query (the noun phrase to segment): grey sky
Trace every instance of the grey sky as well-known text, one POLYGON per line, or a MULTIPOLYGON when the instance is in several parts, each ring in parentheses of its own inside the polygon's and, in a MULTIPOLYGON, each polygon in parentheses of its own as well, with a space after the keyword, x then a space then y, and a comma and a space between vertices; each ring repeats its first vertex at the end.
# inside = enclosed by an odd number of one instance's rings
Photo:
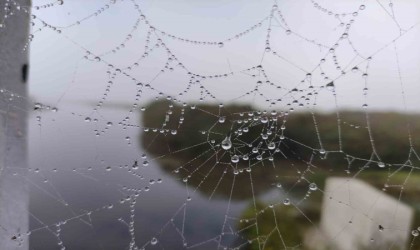
MULTIPOLYGON (((317 65, 329 50, 305 41, 302 37, 331 48, 345 30, 337 18, 314 7, 310 0, 288 1, 277 2, 277 4, 293 34, 288 35, 278 15, 272 21, 270 46, 279 56, 264 52, 268 24, 268 18, 258 28, 239 38, 225 43, 222 49, 214 45, 198 45, 181 42, 164 36, 160 37, 177 57, 191 71, 198 74, 207 75, 235 72, 232 77, 221 79, 206 79, 202 83, 222 102, 234 99, 253 89, 259 79, 239 72, 244 69, 257 65, 261 62, 271 81, 285 88, 284 90, 261 88, 267 97, 277 99, 296 86, 307 89, 308 83, 300 84, 307 72, 312 72, 312 85, 321 86, 331 81, 322 79, 317 65)), ((351 13, 358 11, 357 17, 351 14, 340 18, 345 23, 354 18, 348 37, 361 56, 356 56, 346 39, 342 41, 336 50, 337 62, 349 73, 335 81, 339 108, 360 108, 365 102, 373 109, 404 110, 402 87, 405 91, 407 111, 417 112, 419 105, 420 55, 418 46, 420 38, 420 25, 410 28, 420 21, 420 1, 395 2, 392 10, 385 1, 344 1, 319 1, 320 5, 336 13, 351 13), (362 76, 367 64, 363 58, 371 57, 367 80, 369 89, 366 102, 363 96, 364 80, 362 76), (400 63, 402 86, 400 81, 393 41, 398 38, 395 43, 400 63), (352 73, 350 68, 358 64, 360 72, 352 73), (398 25, 407 32, 400 37, 398 25), (367 8, 358 10, 362 4, 367 8)), ((31 44, 31 93, 36 99, 60 106, 66 102, 79 100, 92 101, 98 100, 108 81, 105 64, 81 59, 86 53, 79 45, 96 54, 100 54, 122 43, 139 16, 130 0, 118 1, 101 14, 72 27, 62 30, 61 34, 45 28, 39 32, 35 31, 40 26, 39 19, 35 20, 34 40, 31 44)), ((211 1, 166 0, 156 1, 138 1, 147 19, 154 27, 180 37, 193 40, 218 42, 234 36, 259 22, 270 14, 273 1, 229 1, 225 0, 211 1)), ((34 11, 35 15, 50 24, 60 26, 71 24, 104 6, 110 1, 76 1, 65 1, 65 5, 34 11)), ((137 60, 143 51, 148 27, 141 21, 138 30, 133 33, 133 38, 127 42, 125 47, 101 58, 121 68, 137 60)), ((146 83, 152 80, 166 62, 166 52, 157 48, 135 69, 129 72, 135 78, 146 83)), ((154 80, 152 85, 173 96, 187 85, 189 78, 185 71, 178 68, 173 72, 166 72, 154 80)), ((134 99, 129 94, 135 89, 134 84, 124 77, 118 77, 108 100, 118 102, 134 99)), ((335 108, 332 92, 323 89, 316 102, 320 109, 327 110, 335 108)), ((330 53, 322 67, 331 80, 339 76, 341 71, 336 70, 330 53)), ((250 95, 235 100, 261 104, 263 108, 268 108, 263 98, 250 95)), ((187 100, 198 100, 198 88, 193 87, 187 100)), ((146 91, 144 100, 157 94, 146 91)), ((291 100, 285 98, 279 108, 291 100)))

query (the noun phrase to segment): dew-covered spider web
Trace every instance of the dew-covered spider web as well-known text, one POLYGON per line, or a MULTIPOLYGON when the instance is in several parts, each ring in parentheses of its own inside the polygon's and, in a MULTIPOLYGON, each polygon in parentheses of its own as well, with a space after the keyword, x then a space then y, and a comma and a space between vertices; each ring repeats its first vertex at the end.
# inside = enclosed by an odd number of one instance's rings
POLYGON ((236 249, 248 250, 295 249, 420 249, 420 151, 420 84, 420 5, 416 1, 376 0, 310 0, 216 1, 88 0, 1 0, 0 5, 0 140, 0 245, 5 249, 236 249), (29 55, 29 61, 17 69, 10 66, 12 61, 29 55), (14 82, 13 74, 19 75, 18 82, 14 82))

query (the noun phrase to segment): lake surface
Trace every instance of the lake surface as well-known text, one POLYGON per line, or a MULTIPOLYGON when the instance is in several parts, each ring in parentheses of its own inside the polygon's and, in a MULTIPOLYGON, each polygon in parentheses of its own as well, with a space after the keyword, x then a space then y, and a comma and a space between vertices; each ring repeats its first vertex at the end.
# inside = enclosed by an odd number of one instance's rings
MULTIPOLYGON (((84 117, 60 111, 56 113, 51 112, 42 114, 41 122, 37 121, 35 113, 30 120, 30 170, 27 177, 30 191, 30 243, 31 249, 60 249, 62 245, 69 249, 126 249, 133 236, 138 247, 144 246, 151 249, 180 249, 197 244, 202 244, 196 249, 216 249, 222 232, 233 232, 237 230, 238 218, 241 214, 253 201, 252 197, 240 200, 230 200, 226 197, 209 197, 198 191, 191 190, 175 175, 162 170, 158 162, 149 156, 145 160, 141 156, 146 152, 139 143, 138 139, 142 131, 138 128, 124 129, 118 125, 112 125, 103 135, 95 136, 94 129, 103 129, 104 122, 82 122, 84 117), (129 226, 131 213, 134 217, 134 229, 131 236, 129 226), (137 193, 135 206, 130 206, 132 199, 124 199, 137 193), (132 169, 135 161, 139 162, 139 169, 132 169), (154 237, 159 241, 155 246, 150 243, 154 237), (146 167, 141 164, 143 160, 150 161, 146 167), (130 213, 131 208, 135 209, 130 213)), ((278 202, 284 199, 284 192, 272 183, 273 188, 256 198, 264 200, 278 202)), ((238 235, 226 236, 220 241, 222 245, 229 246, 239 240, 243 242, 238 235)))
MULTIPOLYGON (((14 176, 14 178, 24 178, 30 194, 30 220, 29 233, 30 249, 253 249, 257 246, 287 246, 299 249, 323 249, 330 244, 336 244, 342 249, 353 249, 359 245, 369 245, 368 249, 388 248, 405 249, 411 236, 411 230, 419 218, 405 202, 415 206, 416 199, 409 198, 415 194, 412 181, 416 181, 417 175, 412 175, 410 181, 405 183, 407 196, 398 197, 398 190, 390 190, 394 198, 377 188, 355 179, 356 170, 346 175, 344 171, 319 169, 310 170, 289 160, 251 167, 252 172, 242 169, 235 174, 221 162, 215 165, 213 157, 204 157, 205 161, 193 161, 172 156, 173 152, 158 157, 151 153, 143 137, 141 112, 133 113, 125 123, 132 125, 125 127, 117 123, 126 116, 117 108, 103 109, 100 117, 84 117, 88 110, 82 106, 76 113, 73 105, 71 113, 61 109, 57 112, 35 111, 31 114, 29 132, 30 167, 28 173, 14 176), (314 187, 306 179, 309 175, 319 185, 314 187), (277 229, 280 237, 273 241, 273 234, 277 229), (364 230, 370 239, 358 234, 364 230), (340 175, 341 179, 327 178, 340 175)), ((385 172, 370 172, 366 170, 357 175, 369 183, 383 185, 383 179, 406 178, 405 171, 390 176, 385 172)))

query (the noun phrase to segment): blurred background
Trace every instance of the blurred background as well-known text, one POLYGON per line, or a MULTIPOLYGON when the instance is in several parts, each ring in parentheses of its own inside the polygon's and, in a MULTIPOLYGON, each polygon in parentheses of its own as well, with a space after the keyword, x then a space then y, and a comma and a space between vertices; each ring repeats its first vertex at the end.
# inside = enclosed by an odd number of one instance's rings
POLYGON ((241 1, 219 0, 214 1, 92 0, 36 1, 8 0, 0 4, 1 106, 0 237, 3 249, 314 249, 420 249, 419 155, 420 131, 419 99, 420 61, 419 41, 420 3, 414 1, 312 1, 241 1))

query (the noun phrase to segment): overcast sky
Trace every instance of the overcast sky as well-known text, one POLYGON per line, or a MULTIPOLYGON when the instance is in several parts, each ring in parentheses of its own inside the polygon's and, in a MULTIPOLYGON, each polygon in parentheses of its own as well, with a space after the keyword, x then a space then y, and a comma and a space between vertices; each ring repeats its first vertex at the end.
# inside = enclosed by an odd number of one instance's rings
MULTIPOLYGON (((216 45, 198 45, 179 41, 163 36, 159 36, 189 71, 204 75, 221 74, 235 72, 233 76, 222 79, 207 79, 201 83, 216 96, 218 102, 236 101, 253 102, 266 107, 265 98, 252 95, 241 97, 244 93, 252 90, 260 78, 250 76, 257 71, 241 73, 244 69, 262 64, 270 80, 283 88, 260 87, 266 98, 285 98, 278 108, 290 101, 288 91, 295 87, 307 89, 308 82, 300 83, 310 71, 312 75, 312 85, 321 86, 335 79, 338 107, 357 109, 367 102, 370 109, 393 110, 417 112, 420 105, 420 48, 420 25, 415 26, 420 20, 420 1, 395 1, 393 8, 388 5, 388 1, 358 1, 354 0, 332 1, 318 1, 320 5, 334 13, 350 13, 339 19, 315 7, 311 0, 281 1, 277 4, 289 28, 285 27, 277 13, 271 21, 270 52, 265 52, 265 43, 269 21, 268 17, 274 2, 270 0, 245 0, 241 1, 221 0, 203 1, 181 0, 144 0, 137 1, 150 24, 158 29, 182 38, 200 41, 218 42, 233 37, 263 20, 262 24, 245 35, 224 44, 222 48, 216 45), (333 56, 327 52, 343 33, 345 28, 339 22, 347 23, 354 18, 347 39, 341 40, 335 51, 337 61, 348 74, 339 78, 341 70, 335 70, 333 56), (363 94, 365 79, 361 75, 367 72, 368 99, 363 94), (320 66, 330 79, 324 79, 318 66, 323 57, 327 61, 320 66), (357 64, 359 72, 352 73, 350 69, 357 64), (397 64, 397 53, 400 66, 401 82, 397 64), (371 57, 368 72, 366 58, 371 57), (406 106, 403 100, 402 90, 405 90, 406 106), (291 34, 287 34, 286 29, 290 29, 291 34), (357 11, 357 16, 351 14, 357 11)), ((99 101, 108 81, 106 63, 82 59, 86 54, 86 49, 97 55, 111 50, 123 42, 139 16, 131 1, 123 0, 110 5, 108 1, 92 0, 71 0, 62 5, 34 11, 35 19, 33 29, 34 39, 31 45, 31 73, 30 92, 34 99, 59 106, 81 102, 99 101), (42 26, 40 19, 58 27, 73 24, 107 4, 111 6, 102 13, 63 30, 60 34, 48 28, 37 31, 42 26)), ((136 68, 127 73, 144 83, 151 82, 152 86, 171 96, 187 86, 189 78, 187 72, 178 67, 174 72, 166 72, 154 79, 166 62, 167 56, 164 50, 157 48, 136 68)), ((146 34, 149 28, 142 20, 125 47, 101 58, 117 67, 124 68, 137 60, 144 50, 146 34)), ((125 77, 121 76, 116 79, 108 101, 121 103, 133 100, 134 83, 125 77)), ((317 99, 318 109, 329 110, 335 108, 332 92, 324 88, 317 99)), ((199 88, 193 86, 186 100, 199 100, 199 88)), ((155 97, 156 93, 145 91, 143 101, 155 97)), ((152 34, 151 43, 157 40, 152 34)), ((40 5, 44 1, 35 1, 40 5)))

